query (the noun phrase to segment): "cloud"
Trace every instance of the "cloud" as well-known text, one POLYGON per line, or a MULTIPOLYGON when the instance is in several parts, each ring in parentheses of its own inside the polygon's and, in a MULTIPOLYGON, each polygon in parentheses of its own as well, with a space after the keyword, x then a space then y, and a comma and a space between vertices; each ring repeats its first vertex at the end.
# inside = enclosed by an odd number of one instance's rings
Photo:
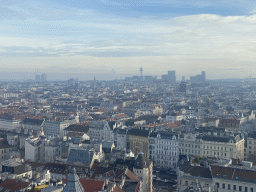
POLYGON ((242 60, 251 60, 255 59, 256 51, 254 44, 256 41, 255 29, 256 31, 256 15, 246 16, 229 16, 225 17, 217 15, 202 14, 200 15, 182 16, 164 20, 154 19, 138 19, 128 22, 119 18, 115 19, 113 18, 107 23, 101 20, 89 21, 42 21, 32 20, 20 22, 17 28, 21 27, 24 29, 29 23, 34 27, 34 31, 47 30, 50 36, 53 30, 52 36, 39 38, 35 37, 27 38, 20 37, 0 36, 0 46, 2 50, 6 50, 6 53, 13 54, 20 52, 26 52, 42 53, 60 55, 65 54, 76 55, 107 56, 132 56, 136 55, 140 56, 153 55, 157 55, 161 56, 168 55, 193 55, 199 57, 224 57, 242 60), (55 37, 57 33, 64 33, 67 35, 55 37), (72 32, 78 36, 69 36, 72 32))

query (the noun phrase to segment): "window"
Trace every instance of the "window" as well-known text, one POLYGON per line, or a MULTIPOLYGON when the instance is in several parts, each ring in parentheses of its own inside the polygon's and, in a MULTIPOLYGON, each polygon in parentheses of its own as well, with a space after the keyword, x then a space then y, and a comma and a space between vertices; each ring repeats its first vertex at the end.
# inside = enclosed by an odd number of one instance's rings
POLYGON ((222 189, 225 189, 225 183, 222 184, 222 189))
POLYGON ((245 192, 248 192, 248 187, 245 187, 245 192))
POLYGON ((250 192, 253 192, 253 188, 250 188, 250 192))
POLYGON ((239 186, 239 191, 242 191, 242 186, 239 186))
POLYGON ((231 188, 230 184, 228 184, 228 190, 232 189, 231 188))
POLYGON ((188 185, 188 181, 185 181, 185 185, 188 185))
POLYGON ((216 187, 219 188, 219 183, 216 183, 216 187))
POLYGON ((233 185, 233 190, 236 190, 236 185, 233 185))

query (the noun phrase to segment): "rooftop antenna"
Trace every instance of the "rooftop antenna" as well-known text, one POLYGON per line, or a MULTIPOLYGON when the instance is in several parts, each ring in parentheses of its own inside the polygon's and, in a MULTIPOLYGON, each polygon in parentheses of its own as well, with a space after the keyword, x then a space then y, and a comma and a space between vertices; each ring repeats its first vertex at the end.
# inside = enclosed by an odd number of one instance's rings
POLYGON ((140 73, 142 77, 143 70, 142 66, 140 69, 140 73))

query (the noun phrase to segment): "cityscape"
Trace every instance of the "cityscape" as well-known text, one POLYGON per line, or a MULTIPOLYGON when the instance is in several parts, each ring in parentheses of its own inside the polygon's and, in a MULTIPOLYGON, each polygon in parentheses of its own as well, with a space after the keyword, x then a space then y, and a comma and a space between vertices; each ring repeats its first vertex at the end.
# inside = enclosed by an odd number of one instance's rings
POLYGON ((256 48, 256 0, 239 1, 219 0, 92 0, 0 0, 0 192, 256 192, 256 48))
POLYGON ((255 79, 207 80, 207 73, 203 71, 197 75, 176 82, 176 71, 167 71, 159 80, 153 76, 143 76, 143 68, 139 68, 140 76, 127 77, 122 80, 100 81, 95 78, 90 81, 80 81, 76 78, 72 78, 65 81, 47 81, 47 74, 36 73, 34 82, 0 82, 0 150, 1 168, 2 166, 0 189, 16 191, 125 191, 133 192, 146 191, 237 191, 248 191, 253 192, 256 188, 255 180, 256 176, 256 134, 255 129, 256 125, 255 112, 256 108, 255 93, 255 79))

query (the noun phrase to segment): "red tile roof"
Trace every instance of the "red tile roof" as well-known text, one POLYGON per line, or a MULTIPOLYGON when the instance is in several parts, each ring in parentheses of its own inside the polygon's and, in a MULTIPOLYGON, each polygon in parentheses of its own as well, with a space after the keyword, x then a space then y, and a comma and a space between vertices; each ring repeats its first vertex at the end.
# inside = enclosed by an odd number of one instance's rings
POLYGON ((215 177, 223 178, 227 179, 231 179, 241 181, 251 182, 255 182, 256 176, 256 171, 254 170, 249 170, 232 167, 213 166, 212 167, 211 165, 212 172, 212 176, 215 177))
POLYGON ((113 190, 113 192, 126 192, 118 186, 116 186, 113 190))
POLYGON ((82 137, 85 133, 74 132, 70 132, 65 136, 74 137, 82 137))
POLYGON ((10 189, 9 192, 19 191, 19 190, 27 188, 30 184, 29 182, 21 182, 20 180, 12 179, 5 179, 0 185, 0 187, 2 187, 4 188, 0 191, 7 191, 5 190, 10 189))
POLYGON ((98 181, 91 179, 86 179, 82 178, 81 180, 80 178, 80 183, 81 183, 83 187, 85 192, 96 192, 101 191, 104 186, 104 181, 98 181))

